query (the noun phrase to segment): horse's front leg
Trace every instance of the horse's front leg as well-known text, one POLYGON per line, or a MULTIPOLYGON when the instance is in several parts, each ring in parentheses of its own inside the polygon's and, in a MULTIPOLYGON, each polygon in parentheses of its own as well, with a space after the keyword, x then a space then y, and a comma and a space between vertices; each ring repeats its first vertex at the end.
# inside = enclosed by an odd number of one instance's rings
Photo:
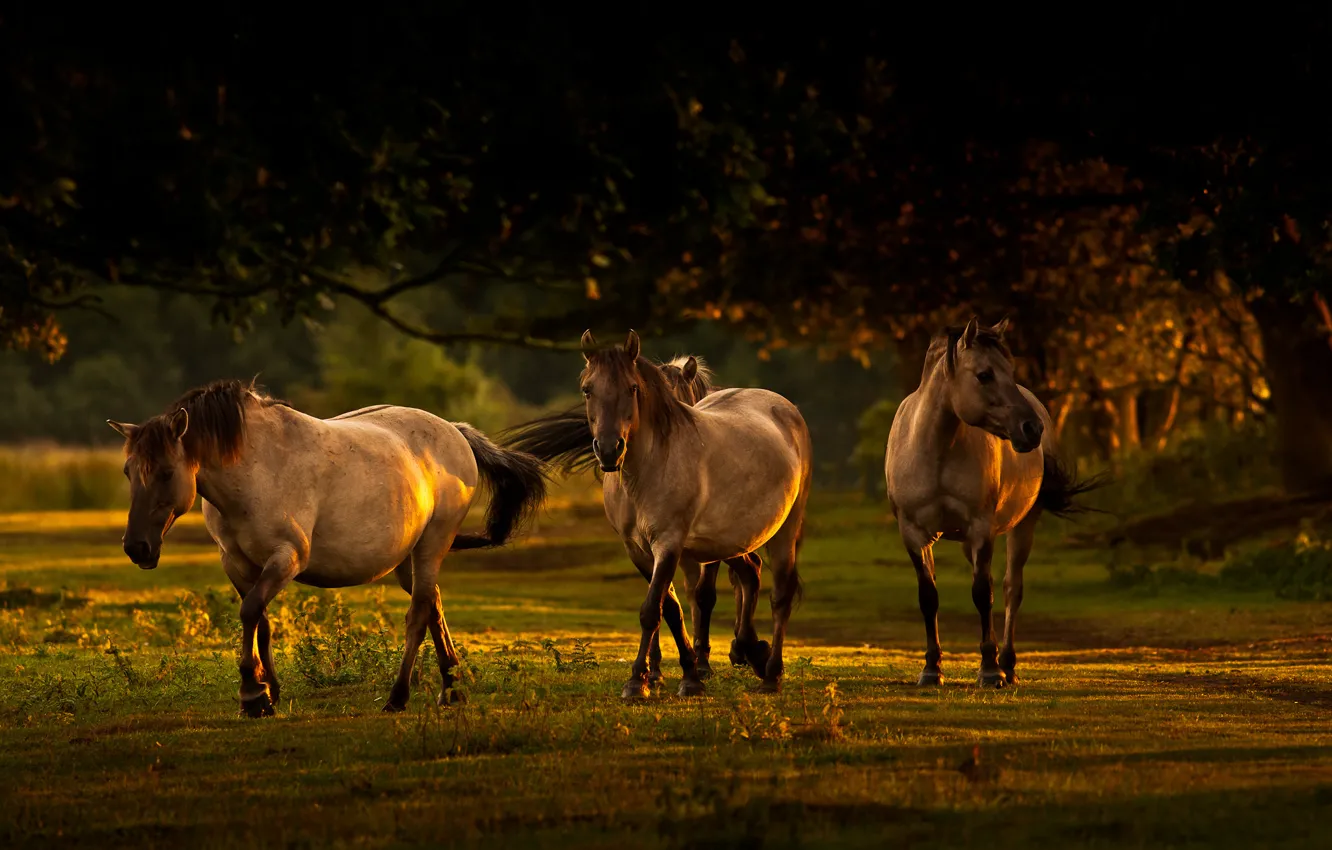
POLYGON ((939 642, 937 616, 939 601, 932 548, 936 538, 905 517, 899 517, 899 528, 904 546, 915 569, 918 581, 918 600, 924 623, 926 638, 925 664, 917 685, 941 685, 943 680, 941 669, 941 647, 939 642))
MULTIPOLYGON (((656 544, 653 548, 654 562, 648 592, 640 611, 641 637, 639 651, 631 669, 631 676, 621 693, 625 699, 643 699, 651 695, 648 680, 648 657, 653 636, 658 632, 663 614, 663 605, 672 582, 681 556, 679 544, 656 544)), ((693 650, 682 630, 679 646, 683 680, 681 686, 681 694, 702 684, 697 679, 696 662, 693 650)))
MULTIPOLYGON (((683 644, 688 644, 689 639, 684 627, 682 606, 672 584, 668 586, 662 607, 662 616, 671 632, 678 648, 683 644)), ((625 541, 626 550, 638 571, 650 585, 652 578, 655 560, 651 552, 630 541, 625 541)), ((660 629, 653 635, 648 657, 648 684, 654 689, 660 686, 663 676, 661 669, 660 629)))
POLYGON ((268 636, 261 638, 263 645, 260 652, 256 653, 256 639, 262 627, 267 632, 266 606, 304 567, 304 559, 294 546, 282 545, 268 560, 255 584, 245 595, 241 605, 240 613, 243 629, 241 656, 239 667, 241 679, 240 699, 242 712, 251 717, 272 716, 276 693, 270 681, 271 672, 264 665, 271 664, 271 650, 268 636))
MULTIPOLYGON (((269 686, 271 703, 276 706, 280 700, 280 685, 272 655, 271 634, 271 627, 265 611, 260 614, 260 618, 256 631, 257 647, 264 680, 269 686)), ((258 568, 224 550, 222 554, 223 568, 243 602, 253 585, 247 578, 259 572, 258 568)))
POLYGON ((980 653, 981 661, 978 684, 989 687, 1002 687, 1005 683, 997 661, 998 650, 993 629, 993 584, 991 570, 993 550, 993 539, 987 526, 983 529, 975 529, 964 546, 964 552, 973 569, 972 599, 980 617, 981 635, 980 653))

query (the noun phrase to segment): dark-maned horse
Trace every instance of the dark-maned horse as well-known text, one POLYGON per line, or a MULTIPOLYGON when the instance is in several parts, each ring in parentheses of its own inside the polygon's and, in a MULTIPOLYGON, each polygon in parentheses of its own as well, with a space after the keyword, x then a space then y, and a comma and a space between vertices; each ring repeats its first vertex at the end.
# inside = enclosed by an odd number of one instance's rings
MULTIPOLYGON (((687 581, 696 596, 704 565, 725 561, 746 565, 745 556, 767 545, 775 580, 772 596, 773 640, 762 668, 765 688, 777 690, 783 669, 782 650, 787 622, 800 587, 796 564, 811 476, 812 454, 808 429, 796 407, 778 394, 759 389, 731 389, 708 393, 693 407, 676 395, 677 389, 659 366, 640 356, 639 337, 631 331, 624 347, 599 351, 589 331, 582 337, 586 367, 580 381, 586 400, 582 444, 571 441, 572 418, 549 418, 516 428, 514 444, 542 459, 575 468, 595 462, 604 473, 603 490, 607 513, 639 571, 651 576, 648 595, 640 611, 641 643, 623 696, 637 699, 648 695, 648 654, 664 613, 663 604, 677 568, 683 564, 687 581)), ((683 673, 681 695, 703 693, 695 654, 682 628, 677 636, 683 673)), ((759 651, 757 636, 737 635, 737 643, 745 658, 759 651)))
POLYGON ((1012 357, 1003 339, 1009 321, 982 328, 974 317, 964 329, 952 328, 934 338, 928 350, 920 387, 904 399, 896 412, 887 445, 885 464, 888 497, 905 546, 916 571, 927 642, 925 665, 918 684, 939 684, 942 680, 937 621, 938 600, 932 546, 941 538, 960 542, 973 570, 972 597, 981 619, 980 684, 998 687, 1016 682, 1015 622, 1023 596, 1023 569, 1033 545, 1035 527, 1043 511, 1062 517, 1082 509, 1074 498, 1101 485, 1101 478, 1080 482, 1058 460, 1049 414, 1032 393, 1014 381, 1012 357), (1007 534, 1004 646, 1001 654, 996 646, 992 622, 993 591, 990 565, 996 537, 1007 534))
POLYGON ((412 599, 406 615, 406 643, 400 673, 383 709, 402 711, 409 697, 409 676, 427 628, 432 635, 443 681, 440 701, 454 698, 452 669, 460 662, 442 613, 437 581, 442 559, 448 551, 502 545, 544 501, 546 482, 543 465, 528 454, 500 448, 467 424, 453 424, 421 410, 382 404, 323 420, 305 415, 237 380, 217 382, 188 392, 164 413, 139 425, 109 422, 124 438, 131 500, 123 549, 144 570, 157 567, 165 532, 203 496, 206 527, 220 549, 223 569, 242 597, 241 706, 249 716, 271 715, 281 693, 272 658, 267 606, 290 581, 326 588, 371 584, 391 571, 412 599), (481 477, 492 492, 483 535, 458 534, 481 477))

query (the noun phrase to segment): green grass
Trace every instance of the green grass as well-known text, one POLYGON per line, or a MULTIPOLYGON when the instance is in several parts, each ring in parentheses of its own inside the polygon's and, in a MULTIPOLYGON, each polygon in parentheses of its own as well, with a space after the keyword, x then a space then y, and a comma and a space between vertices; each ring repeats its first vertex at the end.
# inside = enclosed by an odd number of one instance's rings
POLYGON ((432 705, 438 678, 427 650, 408 712, 391 717, 378 711, 396 670, 406 598, 392 581, 336 593, 293 587, 273 605, 284 696, 276 719, 237 718, 235 602, 196 511, 176 525, 157 572, 139 572, 119 552, 120 512, 0 515, 0 844, 19 846, 410 846, 423 843, 529 847, 897 846, 1315 847, 1332 809, 1332 673, 1327 654, 1332 606, 1211 583, 1114 584, 1099 552, 1062 547, 1060 524, 1044 527, 1027 574, 1017 687, 997 692, 976 689, 978 631, 966 566, 952 543, 938 546, 946 686, 931 691, 914 687, 924 647, 913 572, 880 506, 818 493, 801 562, 807 597, 791 621, 785 690, 775 697, 751 692, 757 680, 724 660, 732 608, 724 577, 716 617, 718 674, 701 700, 677 699, 678 668, 667 663, 668 688, 645 705, 625 705, 618 696, 637 642, 637 609, 645 589, 599 511, 575 490, 544 516, 535 534, 507 551, 451 555, 442 578, 446 617, 466 654, 467 705, 441 710, 432 705), (979 747, 981 776, 957 769, 979 747))

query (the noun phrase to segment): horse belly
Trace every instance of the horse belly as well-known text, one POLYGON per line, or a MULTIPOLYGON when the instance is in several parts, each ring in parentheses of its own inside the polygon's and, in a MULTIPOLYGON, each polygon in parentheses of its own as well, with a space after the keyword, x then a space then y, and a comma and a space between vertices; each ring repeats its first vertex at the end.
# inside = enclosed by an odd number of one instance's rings
POLYGON ((419 470, 416 475, 405 476, 389 486, 373 487, 323 505, 312 535, 309 565, 297 580, 317 587, 348 587, 376 581, 407 560, 434 512, 437 494, 434 483, 425 481, 419 470))
POLYGON ((741 488, 714 496, 696 518, 685 543, 685 553, 694 559, 706 562, 728 558, 754 551, 768 542, 785 522, 798 496, 799 480, 793 478, 785 488, 779 487, 760 493, 747 493, 741 488))

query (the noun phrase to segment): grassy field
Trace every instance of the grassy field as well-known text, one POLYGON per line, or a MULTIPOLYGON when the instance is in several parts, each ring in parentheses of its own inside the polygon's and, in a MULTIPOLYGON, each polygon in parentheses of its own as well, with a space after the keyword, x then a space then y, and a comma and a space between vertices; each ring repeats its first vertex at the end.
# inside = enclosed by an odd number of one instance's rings
MULTIPOLYGON (((667 687, 647 705, 625 705, 618 697, 637 639, 637 609, 646 586, 623 556, 594 500, 573 489, 544 516, 534 534, 510 550, 450 556, 442 579, 446 616, 466 655, 467 705, 440 710, 431 698, 438 681, 426 642, 420 687, 402 716, 379 712, 398 662, 405 597, 393 582, 335 593, 293 586, 274 605, 283 700, 277 718, 255 721, 237 717, 236 608, 197 511, 176 526, 157 572, 137 571, 120 553, 121 512, 0 514, 0 844, 7 846, 229 846, 392 847, 423 843, 534 847, 901 846, 1316 847, 1332 813, 1332 603, 1280 601, 1272 592, 1228 590, 1214 582, 1111 582, 1103 553, 1062 545, 1063 525, 1045 527, 1028 570, 1017 687, 996 692, 975 688, 978 635, 967 570, 955 544, 939 546, 946 686, 926 691, 914 686, 924 650, 913 574, 880 505, 817 493, 801 565, 807 593, 791 624, 784 692, 760 696, 751 672, 729 668, 720 638, 707 698, 674 697, 679 670, 666 663, 667 687)), ((726 636, 733 610, 724 580, 716 618, 726 636)))

